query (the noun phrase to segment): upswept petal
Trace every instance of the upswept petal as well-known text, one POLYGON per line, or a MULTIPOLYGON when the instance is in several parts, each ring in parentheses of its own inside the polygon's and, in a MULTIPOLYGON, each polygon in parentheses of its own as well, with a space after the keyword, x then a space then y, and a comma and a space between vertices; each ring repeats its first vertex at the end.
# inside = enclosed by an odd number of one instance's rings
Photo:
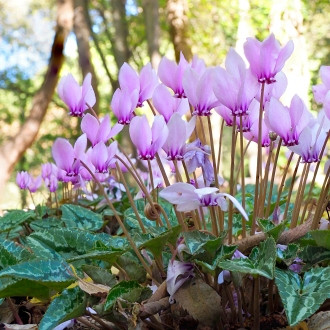
POLYGON ((320 69, 320 76, 324 85, 326 86, 329 91, 330 89, 330 66, 326 66, 322 65, 320 69))
POLYGON ((169 87, 173 90, 175 90, 176 86, 176 82, 175 81, 176 77, 177 65, 175 62, 170 60, 165 57, 163 57, 160 62, 159 64, 158 71, 158 75, 160 79, 163 84, 169 87))
POLYGON ((132 91, 136 89, 140 92, 140 84, 139 77, 135 70, 127 63, 125 62, 121 67, 119 71, 119 77, 118 75, 119 84, 121 89, 127 89, 130 91, 132 91))
POLYGON ((166 140, 168 136, 168 129, 165 122, 164 118, 160 115, 155 115, 151 130, 152 134, 152 143, 151 148, 153 152, 154 153, 155 153, 162 147, 166 140))
POLYGON ((265 110, 265 118, 266 124, 270 129, 278 134, 281 138, 285 139, 288 133, 291 129, 291 120, 289 112, 287 108, 283 106, 281 102, 274 98, 271 98, 269 105, 265 110))
POLYGON ((280 51, 278 56, 274 70, 276 72, 278 72, 282 70, 284 66, 285 62, 286 62, 293 52, 294 48, 294 45, 292 40, 290 40, 280 51))
POLYGON ((289 111, 290 111, 291 122, 292 128, 293 128, 297 131, 298 135, 299 135, 303 128, 307 126, 310 121, 313 117, 302 100, 298 95, 294 95, 291 102, 289 111))
POLYGON ((175 100, 168 89, 164 84, 159 84, 161 85, 157 86, 153 94, 152 98, 153 104, 157 111, 164 117, 166 122, 168 122, 170 118, 173 113, 173 111, 175 100))
POLYGON ((152 140, 152 136, 150 127, 146 116, 144 115, 142 116, 137 116, 132 119, 129 127, 129 131, 131 139, 133 143, 136 147, 138 151, 141 156, 145 155, 148 149, 150 148, 152 140))
POLYGON ((121 132, 124 127, 124 125, 117 123, 111 128, 108 138, 109 139, 110 139, 117 135, 117 134, 121 132))
POLYGON ((87 110, 89 105, 91 107, 93 107, 95 105, 96 101, 96 99, 94 91, 92 85, 92 77, 91 73, 88 73, 85 77, 83 83, 81 91, 81 107, 83 110, 87 110))
POLYGON ((163 189, 159 194, 160 197, 166 200, 172 204, 179 204, 186 203, 192 201, 199 201, 198 196, 195 192, 196 188, 192 185, 187 183, 177 182, 179 183, 175 183, 170 186, 163 189))
POLYGON ((189 103, 187 98, 183 98, 179 99, 174 99, 175 104, 174 109, 174 113, 176 112, 180 114, 182 116, 186 114, 189 110, 189 103))
POLYGON ((320 84, 312 87, 313 92, 315 101, 320 104, 324 102, 325 97, 328 91, 328 89, 324 84, 320 84))
POLYGON ((203 74, 198 81, 196 93, 198 97, 198 100, 200 108, 206 110, 210 110, 219 103, 213 91, 213 68, 209 68, 205 70, 203 74))
POLYGON ((52 155, 55 162, 58 168, 65 170, 66 172, 70 172, 74 159, 74 151, 72 146, 69 142, 69 141, 63 138, 57 138, 54 143, 52 149, 52 155))
POLYGON ((96 137, 98 133, 99 125, 99 124, 96 118, 92 115, 88 113, 82 118, 81 125, 81 129, 87 136, 87 137, 92 144, 93 145, 94 145, 98 142, 96 142, 96 137))
POLYGON ((73 74, 69 74, 66 76, 62 77, 58 85, 58 93, 62 100, 66 103, 70 110, 75 110, 76 107, 79 103, 81 96, 81 88, 72 75, 73 74))
POLYGON ((222 105, 215 107, 215 111, 223 118, 226 124, 226 126, 232 126, 233 124, 233 118, 232 111, 230 109, 223 105, 222 105))
POLYGON ((260 64, 261 75, 267 79, 271 78, 273 75, 276 64, 277 57, 280 50, 280 46, 273 33, 272 33, 261 43, 259 62, 260 60, 260 64))
POLYGON ((246 42, 244 44, 244 52, 247 59, 250 64, 251 71, 258 77, 260 76, 259 63, 260 52, 261 42, 254 38, 247 38, 246 42))
POLYGON ((149 99, 151 99, 155 89, 159 83, 157 75, 155 71, 152 67, 150 62, 142 68, 140 74, 140 95, 139 100, 142 101, 149 99))
POLYGON ((87 145, 87 138, 86 134, 82 134, 76 141, 73 149, 74 153, 74 157, 78 159, 80 159, 84 155, 87 145))
POLYGON ((97 172, 103 173, 107 171, 108 159, 108 150, 106 146, 103 142, 99 142, 93 147, 90 155, 90 159, 93 165, 94 165, 97 172))
POLYGON ((201 188, 195 189, 195 192, 198 196, 200 198, 206 195, 212 194, 217 192, 220 189, 213 187, 205 187, 201 188))
POLYGON ((246 71, 246 67, 244 62, 241 56, 232 48, 231 47, 226 57, 225 64, 226 70, 227 72, 238 80, 244 80, 246 71))
POLYGON ((197 93, 196 93, 199 80, 199 76, 197 72, 192 68, 187 68, 184 73, 182 81, 182 83, 184 90, 185 94, 189 101, 192 106, 195 107, 199 104, 199 99, 197 93))
POLYGON ((238 200, 229 194, 225 193, 220 193, 217 195, 221 196, 225 196, 229 198, 234 205, 243 216, 246 220, 248 220, 248 216, 246 212, 243 208, 241 204, 238 201, 238 200))
POLYGON ((110 118, 109 114, 108 116, 107 114, 101 121, 100 125, 99 126, 96 138, 97 143, 101 141, 105 143, 108 141, 111 129, 110 118))

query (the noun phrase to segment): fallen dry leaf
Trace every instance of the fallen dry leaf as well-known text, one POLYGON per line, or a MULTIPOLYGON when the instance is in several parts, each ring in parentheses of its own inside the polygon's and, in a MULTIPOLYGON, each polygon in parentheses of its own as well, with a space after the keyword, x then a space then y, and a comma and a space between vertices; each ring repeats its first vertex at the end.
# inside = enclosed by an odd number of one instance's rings
POLYGON ((110 287, 100 284, 96 284, 89 282, 87 282, 82 279, 78 278, 78 284, 81 289, 87 293, 91 295, 102 296, 106 295, 109 293, 110 287))
POLYGON ((176 302, 192 316, 195 320, 199 321, 199 325, 210 326, 214 326, 219 324, 220 315, 221 311, 221 299, 217 292, 200 278, 196 278, 198 279, 193 279, 187 282, 181 287, 178 290, 173 296, 176 302))

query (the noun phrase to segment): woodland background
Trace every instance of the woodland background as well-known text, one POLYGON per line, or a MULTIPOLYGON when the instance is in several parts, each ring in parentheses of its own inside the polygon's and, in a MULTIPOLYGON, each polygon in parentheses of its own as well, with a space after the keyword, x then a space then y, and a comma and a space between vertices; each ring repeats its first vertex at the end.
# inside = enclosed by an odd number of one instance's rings
MULTIPOLYGON (((149 61, 156 69, 162 55, 177 60, 181 50, 189 61, 195 53, 209 65, 221 65, 230 47, 234 47, 243 55, 243 44, 247 37, 254 36, 263 40, 271 30, 282 44, 292 38, 296 50, 284 69, 290 83, 283 100, 287 104, 295 92, 304 99, 312 110, 317 111, 317 106, 313 101, 310 87, 318 82, 318 72, 321 64, 330 65, 330 26, 329 21, 330 3, 326 0, 126 0, 0 0, 0 209, 26 206, 28 202, 25 192, 20 192, 15 183, 16 171, 27 170, 40 174, 40 164, 51 160, 51 147, 56 136, 75 138, 80 135, 79 120, 67 115, 67 110, 55 91, 59 77, 70 72, 81 82, 84 75, 90 71, 94 79, 93 83, 97 98, 95 110, 102 114, 108 113, 111 96, 118 85, 117 78, 118 70, 125 61, 138 70, 149 61)), ((129 140, 124 133, 122 142, 129 147, 129 140)), ((39 199, 45 198, 41 192, 39 199)))

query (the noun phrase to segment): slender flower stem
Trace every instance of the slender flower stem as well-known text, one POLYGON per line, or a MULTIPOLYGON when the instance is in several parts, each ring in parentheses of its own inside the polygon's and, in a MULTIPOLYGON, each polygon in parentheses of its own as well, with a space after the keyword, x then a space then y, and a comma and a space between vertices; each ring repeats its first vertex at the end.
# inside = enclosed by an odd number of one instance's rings
POLYGON ((157 152, 155 156, 156 158, 156 160, 163 177, 166 187, 170 186, 170 183, 166 173, 163 165, 159 155, 157 152))
POLYGON ((153 174, 151 163, 150 159, 147 160, 148 165, 148 169, 150 177, 151 193, 152 197, 154 202, 156 202, 156 192, 154 183, 153 174))
POLYGON ((154 116, 156 116, 156 110, 152 103, 150 99, 148 99, 147 102, 154 116))
MULTIPOLYGON (((249 146, 250 146, 252 140, 249 140, 245 148, 243 153, 243 157, 245 157, 249 146)), ((238 178, 240 173, 241 167, 242 166, 238 166, 237 169, 236 177, 235 178, 235 182, 238 182, 238 178)))
POLYGON ((264 178, 263 179, 261 178, 260 190, 259 199, 259 203, 258 201, 259 207, 259 211, 258 213, 259 217, 263 218, 264 215, 265 201, 267 191, 269 172, 270 164, 272 156, 273 148, 273 142, 272 140, 270 145, 269 152, 265 168, 264 178))
POLYGON ((216 170, 218 174, 220 170, 221 158, 222 144, 223 136, 224 120, 223 118, 221 121, 221 126, 219 136, 219 145, 218 152, 217 165, 216 170))
MULTIPOLYGON (((232 136, 231 153, 231 157, 230 178, 230 184, 229 182, 230 195, 234 196, 235 186, 234 188, 235 183, 234 182, 235 162, 235 156, 236 136, 236 116, 234 116, 232 130, 232 136)), ((228 219, 228 241, 230 245, 232 242, 232 235, 233 215, 233 204, 229 202, 228 219)))
POLYGON ((297 194, 295 202, 294 209, 292 214, 292 218, 290 226, 290 230, 291 229, 296 227, 298 222, 299 212, 300 211, 304 193, 305 188, 309 172, 310 167, 310 163, 305 163, 303 170, 303 172, 301 176, 297 194))
POLYGON ((203 138, 202 142, 204 145, 207 144, 207 141, 204 128, 203 121, 201 117, 202 116, 197 116, 200 126, 202 134, 202 140, 203 138))
MULTIPOLYGON (((301 222, 303 222, 305 217, 305 216, 309 201, 311 197, 312 192, 318 171, 321 161, 319 160, 316 165, 314 172, 314 173, 310 186, 308 194, 304 208, 301 218, 301 222)), ((319 159, 321 159, 328 141, 330 134, 330 132, 329 131, 322 147, 319 157, 319 159)))
POLYGON ((177 182, 183 182, 183 181, 178 165, 177 160, 174 159, 173 162, 175 169, 175 171, 177 182))
POLYGON ((183 167, 186 177, 187 184, 188 183, 190 183, 190 178, 186 164, 184 160, 185 159, 182 159, 182 163, 183 167))
POLYGON ((146 233, 146 230, 143 223, 135 204, 135 203, 131 194, 128 186, 122 171, 120 167, 116 161, 116 167, 118 172, 120 176, 121 181, 123 184, 125 188, 127 196, 129 200, 131 207, 132 207, 136 217, 138 221, 140 226, 143 233, 146 233))
MULTIPOLYGON (((269 192, 267 202, 267 207, 265 217, 268 218, 270 210, 271 204, 271 200, 273 188, 275 176, 277 166, 278 156, 279 158, 280 148, 282 143, 282 139, 280 139, 278 144, 277 148, 273 165, 272 175, 271 178, 269 192)), ((265 193, 266 195, 266 190, 265 193)), ((264 200, 265 202, 265 199, 264 200)))
MULTIPOLYGON (((244 156, 243 137, 243 119, 241 115, 240 117, 240 158, 241 180, 241 184, 242 202, 242 206, 244 210, 245 208, 245 182, 244 163, 244 156)), ((244 217, 242 217, 242 237, 245 238, 246 236, 246 225, 244 217)))
POLYGON ((318 227, 320 219, 322 216, 323 211, 324 213, 325 208, 328 204, 330 197, 329 191, 330 187, 330 166, 327 171, 325 179, 323 184, 318 202, 318 204, 314 214, 313 220, 311 228, 312 230, 316 230, 318 227))
POLYGON ((263 108, 263 103, 265 86, 265 82, 262 82, 261 89, 260 105, 259 112, 258 133, 258 146, 257 163, 257 167, 255 185, 254 207, 252 221, 251 231, 251 235, 255 235, 256 225, 256 220, 258 213, 258 208, 259 190, 260 178, 262 174, 261 172, 262 154, 262 145, 261 147, 262 139, 262 130, 263 108))
POLYGON ((107 203, 112 211, 118 223, 130 244, 144 268, 151 278, 153 278, 153 275, 151 269, 147 264, 144 259, 136 245, 134 241, 131 237, 116 210, 105 191, 104 188, 100 182, 96 177, 94 174, 84 162, 80 160, 80 162, 86 169, 90 174, 98 186, 101 192, 105 198, 107 203))
POLYGON ((213 138, 212 127, 211 123, 210 116, 207 116, 208 128, 210 136, 210 141, 212 158, 213 166, 214 173, 215 187, 219 188, 219 185, 217 171, 216 160, 214 144, 213 138))
POLYGON ((295 181, 296 176, 298 169, 298 168, 300 164, 301 157, 299 157, 297 161, 295 169, 293 173, 292 179, 289 190, 287 198, 286 206, 285 208, 283 220, 287 218, 287 214, 291 198, 293 188, 295 181))
POLYGON ((97 114, 93 108, 94 107, 91 107, 87 102, 86 104, 91 112, 91 113, 97 120, 100 125, 100 121, 97 114))
POLYGON ((273 313, 274 311, 274 301, 273 297, 274 285, 274 279, 268 281, 268 313, 273 313))
POLYGON ((217 238, 219 235, 217 224, 216 216, 215 211, 213 206, 210 206, 209 208, 210 212, 212 227, 212 232, 217 238))
MULTIPOLYGON (((275 205, 275 209, 279 207, 279 203, 280 199, 285 183, 286 176, 288 172, 289 166, 292 160, 294 154, 292 151, 288 159, 286 167, 282 175, 282 179, 280 184, 277 196, 276 204, 275 205)), ((269 210, 267 206, 267 214, 269 214, 270 210, 270 206, 269 205, 269 210)))

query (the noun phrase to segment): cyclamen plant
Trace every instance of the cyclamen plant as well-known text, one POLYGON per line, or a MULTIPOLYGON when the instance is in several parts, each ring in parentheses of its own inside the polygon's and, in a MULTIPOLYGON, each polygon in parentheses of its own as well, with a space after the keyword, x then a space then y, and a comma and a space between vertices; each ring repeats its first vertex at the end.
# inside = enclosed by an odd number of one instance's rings
MULTIPOLYGON (((249 63, 248 69, 242 57, 233 49, 228 52, 224 67, 207 68, 202 60, 195 57, 191 64, 182 55, 178 64, 166 58, 161 59, 157 75, 149 63, 138 73, 126 62, 119 71, 119 87, 113 95, 110 113, 99 120, 92 109, 96 99, 88 73, 81 88, 70 74, 59 82, 58 93, 69 109, 70 115, 81 117, 82 134, 73 145, 67 140, 59 137, 54 143, 52 152, 55 164, 43 164, 42 179, 58 203, 57 192, 61 181, 67 194, 69 186, 81 198, 104 199, 100 203, 109 207, 128 243, 157 290, 166 284, 170 303, 178 302, 194 319, 214 328, 224 328, 230 324, 243 325, 247 319, 252 319, 254 330, 260 327, 260 305, 261 285, 268 286, 268 312, 281 308, 274 304, 274 279, 283 302, 289 324, 293 325, 313 314, 326 298, 298 316, 293 306, 286 301, 284 285, 292 280, 301 281, 297 273, 302 272, 303 259, 298 258, 298 244, 294 248, 288 244, 318 227, 329 200, 330 171, 328 165, 316 207, 308 206, 329 136, 330 122, 330 67, 322 67, 320 71, 323 83, 313 88, 316 101, 324 106, 317 119, 307 108, 299 96, 294 95, 289 108, 281 103, 280 98, 287 86, 287 80, 282 70, 293 51, 293 42, 288 42, 283 48, 272 34, 262 42, 249 37, 244 46, 245 55, 249 63), (196 310, 185 303, 182 294, 191 290, 190 281, 197 281, 201 296, 205 299, 223 300, 215 307, 216 313, 208 312, 209 320, 203 319, 196 310), (247 149, 251 142, 258 144, 257 170, 254 187, 246 185, 244 162, 247 149), (230 159, 230 176, 227 181, 220 177, 224 124, 231 128, 232 141, 230 159), (116 140, 124 125, 128 125, 132 144, 137 148, 137 159, 132 159, 116 140), (131 224, 131 217, 122 217, 115 206, 124 194, 110 193, 120 188, 127 196, 136 226, 131 224), (123 172, 129 173, 139 190, 136 195, 142 197, 145 215, 137 208, 141 199, 136 201, 123 172), (291 184, 284 196, 284 186, 294 154, 298 155, 291 184), (278 165, 279 153, 287 148, 291 153, 283 172, 278 165), (303 167, 299 180, 293 208, 291 198, 299 167, 303 167), (222 127, 215 133, 211 121, 220 119, 222 127), (312 162, 315 166, 309 188, 305 195, 312 162), (249 298, 244 294, 243 287, 254 285, 249 298), (153 239, 153 243, 143 241, 138 232, 153 239), (111 128, 112 113, 118 120, 111 128), (138 166, 139 162, 147 170, 142 174, 138 166), (215 139, 219 134, 218 151, 215 147, 215 139), (267 284, 261 283, 260 276, 268 280, 267 284), (275 262, 282 263, 275 271, 275 262), (240 155, 237 165, 235 157, 236 153, 240 155), (245 254, 253 247, 249 257, 245 254), (247 273, 254 277, 243 277, 247 273)), ((34 193, 40 184, 25 172, 17 173, 17 185, 34 193)), ((153 312, 160 315, 167 307, 166 303, 153 312)), ((131 277, 114 261, 113 265, 127 277, 131 277)), ((105 310, 109 309, 111 290, 105 304, 105 310)), ((329 267, 319 270, 329 272, 329 267)))

